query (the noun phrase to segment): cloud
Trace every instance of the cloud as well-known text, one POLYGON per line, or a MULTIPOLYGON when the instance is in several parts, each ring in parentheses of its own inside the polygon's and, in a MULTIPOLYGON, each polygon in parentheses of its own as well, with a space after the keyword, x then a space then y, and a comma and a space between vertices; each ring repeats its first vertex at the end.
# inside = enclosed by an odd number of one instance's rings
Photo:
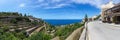
POLYGON ((43 9, 51 9, 60 8, 68 5, 70 4, 60 4, 56 5, 52 7, 49 7, 47 6, 43 9))
POLYGON ((75 3, 80 4, 89 4, 98 8, 101 8, 99 7, 107 2, 109 1, 103 0, 71 0, 75 3))
POLYGON ((114 3, 120 3, 120 0, 113 0, 114 3))
MULTIPOLYGON (((105 4, 111 1, 109 0, 71 0, 75 3, 80 4, 89 4, 98 8, 102 7, 100 6, 105 4)), ((114 3, 115 4, 119 3, 120 1, 120 0, 112 0, 114 3)))
POLYGON ((38 0, 38 2, 44 2, 46 0, 38 0))
POLYGON ((60 8, 70 5, 68 1, 64 0, 39 0, 35 1, 27 5, 27 7, 38 8, 38 7, 44 9, 51 9, 60 8))
POLYGON ((52 0, 52 2, 60 2, 64 0, 62 0, 52 0))
POLYGON ((25 7, 25 3, 22 3, 18 6, 21 7, 25 7))
MULTIPOLYGON (((38 7, 46 9, 50 9, 61 8, 67 6, 71 6, 69 5, 73 6, 71 4, 75 3, 76 4, 89 4, 96 7, 97 8, 98 8, 102 7, 100 6, 109 2, 109 0, 36 0, 36 1, 31 3, 32 5, 30 6, 34 7, 38 7)), ((119 3, 120 1, 120 0, 113 0, 114 3, 119 3)), ((26 5, 24 4, 19 5, 22 7, 23 7, 26 5)))

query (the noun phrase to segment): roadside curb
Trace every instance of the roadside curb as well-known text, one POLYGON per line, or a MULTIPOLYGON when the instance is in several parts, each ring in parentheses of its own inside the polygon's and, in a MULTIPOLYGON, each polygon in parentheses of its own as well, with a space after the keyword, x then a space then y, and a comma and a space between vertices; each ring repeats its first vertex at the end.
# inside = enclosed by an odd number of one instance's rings
POLYGON ((83 28, 83 26, 73 31, 65 40, 79 40, 81 34, 82 34, 84 26, 83 28))

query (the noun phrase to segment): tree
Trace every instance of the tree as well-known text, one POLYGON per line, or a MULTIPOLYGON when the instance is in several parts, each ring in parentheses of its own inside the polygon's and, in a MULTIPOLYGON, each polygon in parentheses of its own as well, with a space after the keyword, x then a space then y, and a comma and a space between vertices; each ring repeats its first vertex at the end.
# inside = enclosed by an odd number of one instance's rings
POLYGON ((28 15, 24 14, 25 17, 28 17, 26 16, 28 15))
POLYGON ((85 18, 85 22, 87 22, 88 21, 88 17, 86 13, 84 20, 85 18))
POLYGON ((98 15, 94 20, 96 20, 100 18, 101 16, 102 15, 98 15))
POLYGON ((22 16, 22 13, 18 14, 21 16, 22 16))

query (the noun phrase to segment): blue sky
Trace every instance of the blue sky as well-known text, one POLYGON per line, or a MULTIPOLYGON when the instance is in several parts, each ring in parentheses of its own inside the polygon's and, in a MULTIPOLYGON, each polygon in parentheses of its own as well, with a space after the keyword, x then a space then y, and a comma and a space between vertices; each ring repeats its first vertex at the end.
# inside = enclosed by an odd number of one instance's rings
MULTIPOLYGON (((23 14, 25 14, 25 13, 33 16, 38 18, 47 19, 82 19, 86 13, 87 14, 88 14, 89 17, 91 17, 95 15, 99 15, 100 13, 100 6, 109 2, 109 0, 0 0, 0 12, 4 12, 2 11, 7 12, 19 12, 23 14)), ((113 0, 113 1, 115 4, 120 2, 119 0, 113 0)))

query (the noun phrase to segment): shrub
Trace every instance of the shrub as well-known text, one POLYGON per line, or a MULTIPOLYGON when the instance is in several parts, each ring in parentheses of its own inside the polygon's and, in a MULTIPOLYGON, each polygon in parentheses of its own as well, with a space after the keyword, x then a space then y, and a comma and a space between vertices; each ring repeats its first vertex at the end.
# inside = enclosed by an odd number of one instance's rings
POLYGON ((21 32, 18 33, 16 33, 15 36, 20 39, 22 40, 23 39, 27 37, 21 32))
POLYGON ((30 40, 50 40, 51 38, 51 36, 42 32, 35 34, 28 38, 30 40))
POLYGON ((9 27, 7 26, 3 26, 3 31, 5 32, 9 30, 9 27))
POLYGON ((5 33, 2 35, 0 35, 0 40, 19 40, 19 39, 15 37, 12 33, 5 33))
POLYGON ((17 22, 17 20, 15 19, 13 19, 9 22, 16 24, 17 22))
POLYGON ((76 23, 72 25, 67 25, 63 27, 60 27, 56 30, 55 35, 55 36, 59 36, 63 39, 62 40, 66 38, 76 29, 84 25, 85 24, 78 23, 76 23))

